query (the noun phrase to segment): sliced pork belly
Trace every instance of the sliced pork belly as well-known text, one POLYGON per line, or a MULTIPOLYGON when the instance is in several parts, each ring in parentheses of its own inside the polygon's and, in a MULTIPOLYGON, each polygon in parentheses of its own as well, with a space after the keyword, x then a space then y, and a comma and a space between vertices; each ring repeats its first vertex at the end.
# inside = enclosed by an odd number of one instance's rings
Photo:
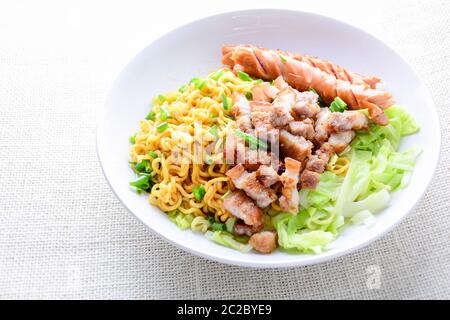
POLYGON ((325 170, 327 163, 324 159, 322 159, 316 155, 312 155, 308 160, 305 167, 305 170, 307 170, 319 173, 323 173, 325 170))
POLYGON ((280 181, 280 177, 279 177, 277 172, 274 170, 272 166, 262 165, 261 165, 256 172, 256 176, 258 180, 262 185, 266 187, 270 187, 274 184, 280 181))
POLYGON ((345 111, 343 112, 333 112, 328 116, 327 125, 330 132, 340 132, 352 130, 368 130, 368 120, 366 116, 360 112, 356 111, 345 111))
POLYGON ((239 190, 236 190, 223 200, 222 207, 229 212, 234 216, 244 221, 244 223, 250 226, 257 226, 259 229, 264 223, 264 219, 262 210, 256 206, 254 202, 243 192, 239 190))
POLYGON ((290 157, 301 162, 311 155, 311 151, 313 147, 312 143, 301 136, 296 136, 283 129, 280 131, 280 135, 279 139, 280 143, 280 149, 283 153, 285 157, 290 157))
POLYGON ((240 130, 244 132, 252 132, 251 111, 250 105, 247 99, 241 94, 234 94, 232 99, 233 99, 232 115, 235 117, 237 125, 240 130))
POLYGON ((313 155, 310 157, 306 163, 305 170, 308 171, 319 173, 323 173, 324 172, 330 158, 334 151, 334 149, 330 144, 329 142, 325 142, 319 149, 315 150, 313 155))
POLYGON ((251 173, 247 172, 242 164, 238 164, 233 168, 227 171, 226 174, 232 181, 236 188, 243 190, 247 195, 255 201, 258 207, 262 208, 266 207, 276 200, 276 196, 275 192, 271 189, 263 186, 258 180, 256 176, 256 172, 251 173))
POLYGON ((321 159, 328 163, 329 160, 334 151, 333 147, 327 142, 320 146, 320 148, 315 151, 315 155, 316 155, 321 159))
POLYGON ((281 175, 280 179, 283 185, 282 191, 282 195, 279 199, 280 207, 285 211, 289 212, 293 214, 297 214, 299 203, 299 195, 297 189, 297 184, 299 180, 299 176, 301 168, 301 162, 291 158, 285 158, 285 172, 281 175))
POLYGON ((301 175, 301 188, 304 189, 314 189, 316 188, 320 181, 320 175, 319 173, 308 170, 304 170, 301 175))
POLYGON ((267 102, 255 101, 250 101, 251 115, 251 120, 253 127, 254 125, 256 135, 259 137, 259 135, 266 135, 273 129, 272 122, 272 104, 267 102))
POLYGON ((313 140, 315 136, 315 133, 313 121, 308 118, 302 121, 294 121, 289 123, 289 130, 292 134, 297 136, 301 136, 308 140, 313 140))
POLYGON ((318 96, 316 93, 309 91, 303 92, 297 92, 297 99, 295 103, 292 108, 296 116, 302 119, 307 118, 311 118, 315 117, 317 113, 319 113, 321 109, 318 103, 318 96))
POLYGON ((331 113, 331 111, 327 108, 322 108, 318 114, 317 113, 317 117, 315 125, 315 140, 320 143, 321 143, 325 142, 328 138, 329 134, 328 123, 328 119, 331 113))
POLYGON ((271 231, 261 231, 263 232, 256 233, 251 236, 249 240, 249 244, 257 251, 263 253, 270 253, 274 251, 277 247, 277 235, 275 232, 271 231))
POLYGON ((252 93, 253 101, 268 102, 272 102, 280 90, 277 87, 273 86, 266 82, 256 85, 252 88, 252 93))
POLYGON ((245 148, 245 152, 244 159, 243 161, 239 161, 241 157, 241 155, 238 151, 237 162, 238 163, 242 163, 246 169, 251 170, 256 170, 262 165, 269 165, 271 164, 273 159, 272 160, 271 154, 270 154, 263 150, 245 148))
POLYGON ((290 87, 286 87, 284 90, 280 91, 273 101, 272 106, 272 125, 278 128, 282 127, 286 125, 290 122, 294 120, 290 112, 292 107, 296 101, 296 92, 290 87))
POLYGON ((282 76, 278 76, 274 81, 273 79, 273 87, 274 85, 277 89, 282 90, 289 86, 287 82, 286 82, 282 76))
POLYGON ((342 131, 344 132, 335 133, 331 134, 329 138, 328 142, 333 148, 336 153, 340 153, 341 152, 350 144, 353 139, 355 135, 354 131, 342 131))
POLYGON ((264 223, 259 224, 251 226, 247 225, 246 224, 239 221, 237 221, 234 226, 233 229, 233 233, 237 235, 245 236, 249 236, 249 237, 258 232, 262 230, 264 226, 264 223))

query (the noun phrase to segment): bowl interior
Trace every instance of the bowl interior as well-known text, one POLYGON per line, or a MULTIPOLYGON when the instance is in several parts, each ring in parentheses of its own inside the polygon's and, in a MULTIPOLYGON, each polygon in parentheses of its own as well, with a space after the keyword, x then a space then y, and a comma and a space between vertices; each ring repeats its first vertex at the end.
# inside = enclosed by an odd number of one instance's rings
POLYGON ((354 250, 367 244, 390 229, 408 213, 424 192, 433 174, 439 156, 440 136, 436 112, 428 91, 416 75, 401 57, 376 38, 356 28, 333 19, 309 13, 280 10, 250 10, 227 13, 202 19, 179 28, 163 36, 148 46, 127 65, 114 83, 99 121, 98 134, 98 153, 105 175, 116 195, 131 212, 153 231, 180 247, 192 253, 218 261, 245 266, 264 267, 275 267, 303 265, 321 262, 354 250), (290 254, 279 252, 268 255, 253 253, 244 254, 210 242, 203 235, 188 231, 181 231, 157 208, 149 205, 146 196, 137 194, 129 188, 128 182, 135 178, 128 164, 129 136, 139 128, 139 121, 149 112, 151 98, 158 93, 174 90, 195 76, 202 76, 214 69, 221 67, 221 46, 225 43, 235 44, 248 43, 275 49, 281 49, 308 54, 331 60, 359 73, 379 76, 384 80, 386 88, 393 93, 397 102, 406 106, 422 127, 418 134, 403 139, 401 149, 415 144, 424 150, 419 158, 408 188, 394 194, 390 207, 377 215, 376 224, 371 228, 351 226, 321 255, 290 254))

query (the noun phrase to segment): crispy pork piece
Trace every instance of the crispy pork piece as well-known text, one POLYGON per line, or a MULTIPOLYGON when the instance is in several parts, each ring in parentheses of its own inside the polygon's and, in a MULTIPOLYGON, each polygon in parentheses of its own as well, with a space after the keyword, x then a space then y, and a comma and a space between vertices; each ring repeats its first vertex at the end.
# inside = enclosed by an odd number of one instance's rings
POLYGON ((256 85, 252 88, 252 93, 253 101, 266 102, 272 102, 273 100, 280 90, 275 86, 273 86, 266 82, 256 85))
POLYGON ((329 144, 331 143, 327 142, 323 144, 322 144, 319 149, 315 150, 313 155, 310 157, 306 163, 305 170, 306 170, 318 173, 322 173, 324 172, 330 158, 334 151, 334 148, 329 144))
POLYGON ((251 236, 249 240, 249 244, 257 251, 265 254, 273 252, 277 247, 277 235, 275 232, 271 231, 261 231, 263 232, 256 233, 251 236))
POLYGON ((297 136, 301 136, 308 140, 313 140, 315 136, 315 132, 313 122, 311 119, 308 118, 302 121, 294 121, 289 123, 289 130, 292 134, 297 136))
MULTIPOLYGON (((297 90, 305 91, 310 88, 314 88, 326 103, 331 103, 335 97, 339 96, 348 104, 351 109, 368 109, 371 119, 376 123, 380 125, 385 125, 389 122, 383 111, 383 109, 393 106, 394 102, 390 93, 385 91, 374 89, 366 84, 352 83, 348 79, 342 80, 341 77, 334 73, 332 74, 320 68, 317 64, 313 66, 310 62, 301 61, 289 56, 282 56, 279 51, 272 50, 246 45, 248 46, 237 45, 235 46, 227 45, 222 48, 223 57, 222 62, 232 67, 238 63, 244 71, 255 77, 267 80, 275 80, 279 75, 283 76, 284 80, 297 90)), ((375 82, 372 79, 369 83, 375 82)))
POLYGON ((262 165, 261 165, 256 172, 256 176, 259 182, 265 187, 270 187, 274 184, 281 180, 277 173, 273 168, 272 166, 262 165))
POLYGON ((280 90, 282 90, 289 86, 287 82, 284 80, 282 76, 278 76, 274 81, 273 79, 273 86, 274 86, 280 90))
POLYGON ((280 148, 283 153, 285 157, 290 157, 301 162, 311 155, 311 151, 313 147, 312 143, 301 136, 295 136, 283 129, 280 132, 280 138, 279 136, 280 144, 280 148))
POLYGON ((267 133, 273 129, 272 122, 272 104, 267 102, 255 101, 250 101, 251 117, 251 121, 255 129, 255 133, 267 133))
POLYGON ((296 94, 295 90, 290 87, 286 87, 284 90, 280 91, 273 101, 272 106, 272 114, 271 112, 272 117, 271 121, 273 126, 277 128, 282 127, 286 125, 290 122, 294 120, 290 112, 292 107, 296 101, 296 94))
POLYGON ((299 176, 301 168, 301 162, 291 158, 287 157, 285 160, 285 172, 281 175, 280 179, 283 185, 282 191, 282 195, 279 199, 280 206, 283 210, 291 213, 295 215, 297 214, 299 203, 299 195, 297 189, 297 184, 299 180, 299 176))
POLYGON ((352 130, 368 130, 368 120, 366 116, 360 112, 356 111, 345 111, 343 112, 332 112, 329 116, 327 122, 328 130, 331 132, 340 132, 352 130))
POLYGON ((316 150, 315 153, 318 157, 328 163, 329 160, 334 151, 333 147, 327 142, 323 144, 322 144, 319 149, 316 150))
POLYGON ((251 111, 250 105, 247 99, 241 94, 234 94, 232 99, 233 99, 232 115, 235 117, 237 125, 240 130, 244 132, 252 132, 251 111))
POLYGON ((222 204, 222 207, 229 212, 234 216, 244 221, 245 224, 251 226, 257 226, 259 229, 264 223, 264 219, 262 210, 256 206, 254 202, 242 191, 238 190, 232 192, 229 196, 225 198, 222 204))
POLYGON ((272 159, 271 154, 269 154, 265 151, 264 150, 245 148, 245 156, 244 161, 241 162, 239 161, 240 157, 240 152, 238 155, 238 162, 236 163, 242 163, 246 169, 251 170, 256 170, 262 165, 270 165, 272 161, 272 159))
POLYGON ((301 188, 304 189, 315 189, 320 181, 320 175, 319 173, 308 170, 304 170, 301 175, 301 188))
POLYGON ((331 113, 331 111, 327 108, 322 108, 320 112, 317 115, 317 117, 315 125, 315 140, 320 143, 321 143, 325 142, 328 138, 329 134, 328 123, 328 119, 331 113))
POLYGON ((303 92, 297 92, 297 102, 293 105, 292 109, 297 116, 302 119, 307 118, 311 118, 315 117, 318 112, 320 112, 321 108, 318 104, 318 96, 316 93, 309 91, 303 92))
POLYGON ((319 173, 323 173, 325 170, 327 164, 328 163, 323 160, 325 159, 318 158, 320 157, 316 155, 312 155, 308 160, 305 167, 305 170, 307 170, 319 173))
POLYGON ((238 164, 233 168, 227 171, 226 174, 232 180, 234 185, 239 189, 243 190, 249 197, 255 201, 258 207, 262 208, 266 207, 276 200, 276 194, 272 189, 264 187, 258 180, 256 176, 256 172, 251 173, 247 172, 242 164, 238 164))
POLYGON ((245 142, 232 131, 229 131, 226 136, 224 147, 224 154, 225 162, 229 164, 241 163, 245 162, 246 149, 245 142))
POLYGON ((354 131, 342 131, 344 132, 335 133, 331 134, 329 138, 328 142, 333 148, 336 153, 342 152, 351 142, 353 139, 355 135, 354 131))
POLYGON ((233 229, 233 233, 237 235, 246 236, 250 236, 260 231, 264 228, 264 223, 259 224, 251 226, 245 224, 239 221, 237 221, 234 226, 233 229))

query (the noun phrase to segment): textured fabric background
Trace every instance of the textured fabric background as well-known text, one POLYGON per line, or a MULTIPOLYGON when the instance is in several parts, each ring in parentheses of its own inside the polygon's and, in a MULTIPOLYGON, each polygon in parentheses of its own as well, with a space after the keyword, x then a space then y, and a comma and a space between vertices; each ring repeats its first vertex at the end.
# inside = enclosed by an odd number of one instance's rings
POLYGON ((166 1, 147 1, 27 1, 1 1, 0 9, 0 298, 142 298, 146 299, 161 298, 238 298, 371 299, 450 298, 450 174, 450 93, 450 1, 437 1, 290 1, 224 1, 166 1), (274 6, 316 11, 348 21, 375 34, 398 50, 415 68, 431 91, 440 115, 443 139, 441 162, 431 186, 414 212, 394 231, 367 248, 331 262, 306 267, 274 270, 253 270, 219 264, 189 255, 151 234, 127 212, 113 195, 104 179, 96 157, 95 144, 96 115, 114 78, 131 57, 159 35, 183 23, 211 13, 242 8, 274 6))

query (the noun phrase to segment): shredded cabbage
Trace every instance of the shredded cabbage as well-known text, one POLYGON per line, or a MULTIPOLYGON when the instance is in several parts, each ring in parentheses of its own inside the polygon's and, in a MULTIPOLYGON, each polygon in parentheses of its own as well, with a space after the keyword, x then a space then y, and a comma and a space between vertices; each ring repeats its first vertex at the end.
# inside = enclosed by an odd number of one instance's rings
POLYGON ((194 220, 194 216, 190 214, 185 214, 183 213, 178 210, 175 210, 168 213, 168 216, 171 221, 176 224, 179 228, 183 230, 191 227, 192 221, 194 220))
POLYGON ((354 224, 356 225, 360 225, 362 224, 368 227, 370 227, 374 225, 374 223, 375 223, 373 214, 368 210, 365 210, 361 211, 352 216, 353 217, 349 220, 354 224))
POLYGON ((230 248, 235 249, 242 252, 249 252, 252 248, 252 246, 248 244, 244 244, 239 242, 233 238, 233 237, 230 233, 223 231, 208 231, 205 233, 205 237, 210 240, 217 243, 230 248))

